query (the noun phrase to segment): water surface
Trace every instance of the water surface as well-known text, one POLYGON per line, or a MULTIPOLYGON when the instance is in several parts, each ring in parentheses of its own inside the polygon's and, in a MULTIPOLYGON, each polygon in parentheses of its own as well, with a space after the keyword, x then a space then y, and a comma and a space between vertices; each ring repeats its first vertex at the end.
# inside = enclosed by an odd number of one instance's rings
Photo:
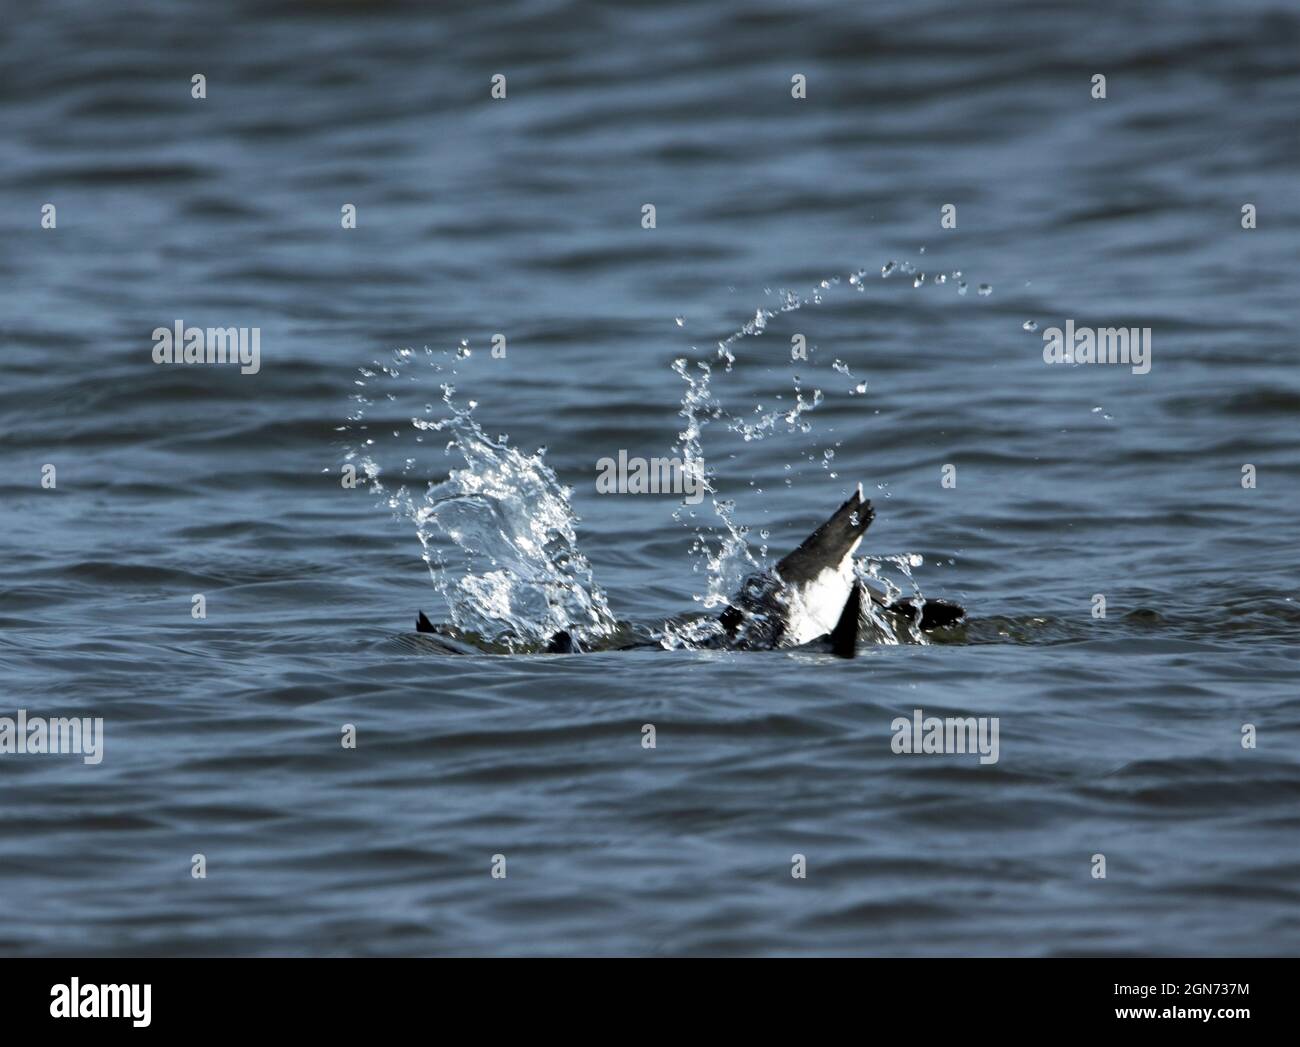
MULTIPOLYGON (((3 756, 0 949, 12 954, 1107 954, 1294 953, 1300 944, 1300 700, 1297 696, 1296 183, 1300 18, 1282 2, 1042 4, 502 4, 456 14, 413 4, 96 4, 63 0, 0 25, 0 190, 6 556, 0 566, 4 714, 103 716, 106 758, 3 756), (421 610, 446 618, 411 522, 340 480, 363 391, 377 456, 411 445, 410 416, 357 370, 425 346, 455 369, 456 402, 526 455, 539 449, 571 496, 575 542, 614 615, 645 623, 699 606, 712 581, 695 539, 723 534, 711 499, 686 516, 674 498, 597 495, 596 459, 672 452, 689 375, 710 364, 710 392, 733 419, 759 420, 821 390, 818 406, 748 442, 721 417, 703 427, 702 449, 756 559, 787 552, 861 481, 878 508, 865 551, 922 558, 912 575, 925 594, 964 602, 973 623, 944 643, 872 647, 851 663, 812 653, 630 652, 567 657, 423 657, 394 642, 421 610), (1041 330, 1066 321, 1153 329, 1152 369, 1045 366, 1041 330), (175 323, 261 328, 261 372, 153 364, 150 331, 175 323), (890 721, 913 711, 1000 718, 1000 760, 892 754, 890 721), (763 331, 717 346, 767 310, 763 331), (40 229, 40 206, 54 202, 58 229, 40 229), (494 73, 507 75, 507 99, 489 99, 494 73)), ((464 463, 435 439, 421 444, 410 477, 438 482, 464 463)), ((439 406, 439 377, 426 367, 407 395, 439 406)))

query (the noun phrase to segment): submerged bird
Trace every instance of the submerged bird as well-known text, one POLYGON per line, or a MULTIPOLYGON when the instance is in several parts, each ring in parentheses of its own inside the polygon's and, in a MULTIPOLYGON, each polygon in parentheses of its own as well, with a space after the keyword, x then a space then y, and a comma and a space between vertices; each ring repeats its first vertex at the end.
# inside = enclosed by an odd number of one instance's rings
POLYGON ((843 657, 854 657, 865 598, 889 613, 905 618, 925 630, 958 623, 966 614, 960 606, 944 601, 926 601, 919 606, 907 599, 889 601, 866 589, 856 574, 854 555, 875 515, 871 502, 864 499, 860 483, 851 496, 796 549, 781 560, 772 571, 750 576, 720 618, 730 647, 749 650, 799 646, 817 641, 829 642, 832 652, 843 657))
POLYGON ((852 495, 834 514, 770 571, 749 577, 719 619, 732 646, 741 649, 770 649, 804 644, 829 635, 842 623, 846 632, 853 625, 851 640, 855 641, 861 594, 852 558, 875 515, 870 502, 863 499, 860 483, 852 495))
MULTIPOLYGON (((896 625, 912 625, 924 631, 960 623, 966 615, 962 606, 943 600, 888 599, 863 586, 855 568, 854 555, 875 515, 859 484, 848 500, 792 552, 779 561, 773 569, 749 577, 718 619, 721 630, 703 645, 736 650, 768 650, 817 644, 842 657, 854 657, 863 616, 874 608, 896 620, 896 625)), ((421 611, 417 619, 417 632, 429 635, 445 653, 469 653, 478 649, 448 629, 435 626, 421 611)), ((581 653, 582 648, 569 631, 559 631, 550 638, 543 653, 581 653)), ((660 646, 645 641, 614 647, 620 649, 660 646)))

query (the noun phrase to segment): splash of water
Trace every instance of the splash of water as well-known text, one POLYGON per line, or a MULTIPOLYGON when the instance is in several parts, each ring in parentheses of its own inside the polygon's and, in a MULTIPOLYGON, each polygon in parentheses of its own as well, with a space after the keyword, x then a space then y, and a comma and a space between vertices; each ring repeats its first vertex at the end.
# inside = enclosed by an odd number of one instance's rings
MULTIPOLYGON (((734 501, 719 498, 713 483, 714 472, 706 463, 703 469, 704 485, 720 527, 720 534, 711 534, 703 525, 697 528, 691 548, 695 561, 695 572, 705 575, 704 591, 693 595, 706 611, 725 606, 745 575, 761 568, 748 546, 748 528, 734 521, 734 501)), ((704 427, 713 419, 723 417, 723 408, 711 391, 712 369, 708 363, 698 362, 693 374, 684 358, 673 362, 673 369, 687 384, 679 414, 686 421, 674 449, 684 460, 704 462, 702 447, 704 427)), ((684 630, 665 629, 664 642, 669 646, 696 644, 711 635, 691 626, 684 630)), ((683 505, 673 513, 678 520, 694 519, 694 512, 683 505)))
POLYGON ((881 601, 887 605, 907 593, 912 600, 914 611, 912 618, 902 624, 903 636, 899 635, 897 623, 889 618, 875 600, 865 601, 863 617, 868 625, 872 642, 894 646, 905 639, 910 643, 929 644, 919 625, 925 598, 912 574, 912 568, 921 566, 923 559, 918 553, 883 556, 862 556, 855 564, 856 576, 863 584, 881 594, 881 601), (907 589, 892 579, 885 571, 891 567, 901 574, 907 589))
MULTIPOLYGON (((704 430, 710 421, 724 421, 727 429, 749 443, 781 432, 804 435, 814 431, 810 414, 824 402, 823 390, 816 388, 807 396, 800 375, 792 376, 794 401, 790 408, 767 411, 756 405, 753 418, 741 418, 726 407, 712 385, 715 372, 708 362, 696 362, 693 369, 685 358, 674 361, 673 371, 687 384, 679 413, 687 422, 679 437, 678 449, 704 465, 706 475, 715 476, 703 449, 704 430)), ((766 545, 756 558, 748 543, 748 528, 737 522, 735 501, 719 498, 711 481, 707 486, 717 522, 711 526, 680 510, 675 516, 695 529, 690 551, 695 559, 695 572, 704 576, 703 591, 694 596, 708 610, 724 605, 746 576, 766 566, 766 545)), ((730 373, 745 339, 761 336, 775 316, 822 304, 826 295, 841 283, 840 277, 827 277, 805 295, 786 289, 766 292, 776 298, 775 308, 757 308, 753 317, 716 344, 715 360, 723 365, 723 373, 730 373)), ((910 571, 921 562, 919 555, 906 554, 892 557, 863 557, 858 568, 886 586, 889 600, 900 596, 904 589, 879 573, 886 563, 901 572, 917 609, 925 600, 910 571)), ((878 271, 883 280, 897 274, 913 277, 913 287, 926 286, 926 275, 909 261, 888 261, 878 271)), ((898 642, 893 626, 873 604, 866 613, 878 642, 898 642)), ((944 286, 951 279, 962 296, 967 286, 960 271, 936 274, 929 286, 944 286)), ((864 292, 868 270, 861 269, 849 275, 846 283, 857 292, 864 292)), ((919 643, 927 642, 916 623, 920 611, 908 628, 909 639, 919 643)), ((868 381, 855 381, 847 391, 850 396, 866 395, 868 381)), ((852 373, 846 363, 835 359, 832 369, 852 381, 852 373)), ((819 460, 827 470, 834 457, 834 449, 825 447, 819 460)), ((989 285, 979 285, 982 296, 992 290, 989 285)))
MULTIPOLYGON (((422 416, 406 409, 409 428, 399 422, 389 436, 372 436, 369 417, 379 393, 386 404, 402 404, 401 392, 419 393, 427 379, 413 350, 401 349, 388 362, 361 369, 355 411, 343 429, 357 434, 344 459, 359 464, 372 491, 400 518, 413 522, 435 588, 446 602, 454 628, 510 650, 536 649, 562 628, 588 640, 615 634, 619 627, 577 544, 570 494, 544 460, 545 448, 527 455, 509 446, 507 436, 488 437, 473 417, 474 401, 458 407, 451 383, 443 381, 441 406, 424 403, 422 416), (459 454, 464 466, 451 469, 445 480, 412 484, 417 468, 428 466, 420 446, 434 433, 448 437, 444 452, 459 454)), ((767 544, 754 551, 749 544, 749 528, 736 520, 736 501, 720 497, 703 446, 706 426, 719 421, 747 443, 780 433, 807 434, 814 430, 810 416, 825 400, 821 388, 806 394, 799 375, 793 377, 793 405, 770 410, 757 405, 751 417, 742 418, 726 408, 714 389, 714 365, 684 358, 674 361, 673 370, 686 384, 679 413, 683 421, 675 451, 686 461, 699 463, 705 493, 710 497, 714 521, 699 520, 692 506, 680 505, 673 516, 694 529, 691 552, 704 583, 693 598, 707 614, 668 622, 651 634, 666 647, 697 647, 722 631, 713 612, 727 604, 746 578, 767 568, 767 544)), ((857 574, 888 602, 909 591, 916 615, 900 629, 872 600, 863 609, 869 634, 877 643, 927 642, 918 625, 924 598, 910 571, 922 561, 916 554, 862 557, 857 574), (901 585, 888 576, 889 569, 903 575, 901 585)), ((779 290, 775 309, 759 308, 748 322, 717 343, 716 361, 730 373, 740 341, 763 334, 772 317, 821 303, 840 278, 823 279, 808 295, 779 290)), ((423 352, 435 375, 454 376, 454 362, 471 356, 467 341, 450 353, 423 352)), ((879 273, 885 279, 896 273, 918 276, 912 263, 888 262, 879 273)), ((960 272, 937 275, 929 286, 942 285, 951 277, 962 295, 967 287, 960 272)), ((849 275, 848 284, 862 292, 866 269, 849 275)), ((826 447, 817 460, 829 470, 835 451, 826 447)), ((833 370, 852 381, 849 366, 836 359, 833 370)), ((866 380, 851 387, 849 395, 866 394, 866 380)), ((913 285, 923 286, 925 273, 913 285)))
MULTIPOLYGON (((408 430, 394 429, 382 452, 373 437, 348 452, 360 462, 372 490, 398 517, 413 522, 434 586, 446 602, 454 628, 512 649, 536 648, 562 629, 586 638, 610 634, 617 624, 577 542, 570 493, 544 459, 545 448, 528 455, 508 445, 508 437, 489 437, 473 417, 474 401, 458 407, 451 384, 443 383, 441 407, 425 403, 422 415, 410 416, 408 430), (428 481, 421 489, 408 482, 421 456, 402 456, 396 488, 390 488, 381 454, 401 457, 410 443, 421 444, 432 434, 446 435, 445 453, 456 453, 464 463, 441 481, 428 481)), ((402 365, 413 361, 411 350, 398 350, 393 365, 362 373, 391 387, 402 377, 402 365)), ((359 422, 371 400, 357 395, 362 407, 352 420, 359 422)), ((427 354, 435 373, 444 369, 432 353, 427 354)), ((400 403, 399 394, 385 390, 385 399, 400 403)), ((456 356, 467 356, 462 345, 456 356)))

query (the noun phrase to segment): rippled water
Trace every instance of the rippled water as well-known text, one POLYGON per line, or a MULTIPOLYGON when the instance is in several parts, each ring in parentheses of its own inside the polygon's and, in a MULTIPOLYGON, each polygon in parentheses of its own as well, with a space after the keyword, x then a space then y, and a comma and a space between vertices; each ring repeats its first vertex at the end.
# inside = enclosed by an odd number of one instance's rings
MULTIPOLYGON (((202 4, 50 2, 1 24, 0 333, 9 554, 0 565, 0 660, 13 713, 104 717, 105 759, 1 754, 0 894, 10 903, 0 945, 8 953, 1280 953, 1300 948, 1300 700, 1297 696, 1296 183, 1300 19, 1287 3, 907 4, 491 5, 458 14, 399 4, 202 4), (541 460, 571 492, 573 566, 621 621, 656 622, 719 597, 734 563, 779 559, 861 481, 878 510, 863 552, 902 560, 925 595, 963 602, 970 625, 925 645, 872 646, 851 662, 807 652, 626 651, 573 656, 429 656, 399 642, 418 610, 448 620, 411 519, 339 478, 355 439, 359 368, 425 346, 455 367, 455 396, 491 440, 541 460), (595 493, 595 460, 622 450, 650 457, 680 447, 700 363, 711 367, 699 436, 733 532, 706 502, 595 493), (1000 761, 891 753, 891 720, 914 711, 1000 718, 1000 761), (1065 323, 1152 328, 1152 371, 1044 365, 1042 331, 1065 323), (153 364, 151 331, 184 323, 261 328, 261 371, 153 364), (506 100, 488 97, 494 73, 507 75, 506 100)), ((410 490, 483 478, 432 431, 409 469, 410 490)), ((379 394, 364 423, 408 440, 410 416, 379 394)), ((441 406, 436 376, 422 374, 406 395, 441 406)))

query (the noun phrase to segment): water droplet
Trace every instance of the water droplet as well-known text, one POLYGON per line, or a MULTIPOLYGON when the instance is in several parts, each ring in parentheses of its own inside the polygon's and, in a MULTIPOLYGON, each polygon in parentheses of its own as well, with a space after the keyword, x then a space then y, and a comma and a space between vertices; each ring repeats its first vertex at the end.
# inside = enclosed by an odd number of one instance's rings
POLYGON ((881 277, 888 277, 894 272, 897 267, 897 263, 891 260, 884 265, 881 270, 881 277))
POLYGON ((1030 332, 1036 332, 1039 326, 1037 322, 1032 320, 1027 320, 1022 324, 1023 330, 1030 332))
POLYGON ((991 295, 993 289, 990 284, 985 283, 978 286, 978 295, 986 297, 991 295))
POLYGON ((679 316, 675 318, 675 324, 680 327, 684 326, 684 317, 679 316))

